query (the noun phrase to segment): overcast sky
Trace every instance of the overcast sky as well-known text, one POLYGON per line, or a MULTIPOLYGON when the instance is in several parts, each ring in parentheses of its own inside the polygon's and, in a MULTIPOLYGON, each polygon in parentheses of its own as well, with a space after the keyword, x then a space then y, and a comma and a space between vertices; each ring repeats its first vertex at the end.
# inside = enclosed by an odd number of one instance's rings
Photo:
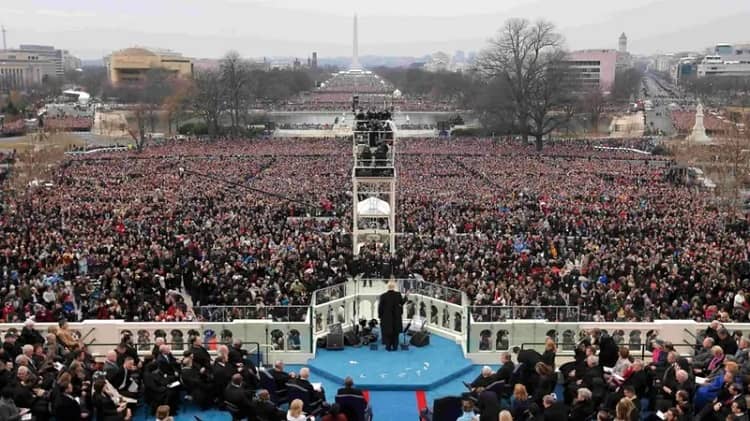
POLYGON ((750 0, 744 0, 536 0, 374 0, 370 1, 342 0, 3 0, 0 4, 0 22, 6 27, 9 48, 24 43, 52 44, 87 59, 100 58, 114 50, 136 45, 173 49, 191 57, 219 57, 232 48, 250 57, 291 56, 307 57, 313 50, 323 57, 345 56, 351 53, 352 14, 360 15, 360 54, 395 55, 422 55, 436 51, 479 50, 508 17, 544 18, 553 21, 566 37, 569 48, 616 48, 618 34, 626 31, 631 41, 630 50, 636 53, 666 52, 686 49, 699 50, 718 42, 749 42, 750 0))

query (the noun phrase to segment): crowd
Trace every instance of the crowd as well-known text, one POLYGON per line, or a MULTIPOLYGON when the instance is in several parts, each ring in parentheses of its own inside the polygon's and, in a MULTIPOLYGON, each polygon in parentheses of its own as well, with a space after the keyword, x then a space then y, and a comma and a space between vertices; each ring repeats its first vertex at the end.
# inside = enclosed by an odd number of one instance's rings
MULTIPOLYGON (((626 346, 618 347, 611 336, 595 328, 576 346, 574 360, 556 367, 556 343, 548 337, 543 354, 531 349, 515 350, 517 362, 513 362, 511 353, 502 354, 498 371, 485 366, 472 383, 466 383, 467 391, 460 397, 463 414, 457 421, 489 420, 515 420, 626 421, 649 420, 680 421, 747 421, 750 400, 750 340, 729 332, 721 323, 715 320, 707 330, 702 344, 691 358, 682 357, 672 343, 655 340, 650 344, 651 362, 633 357, 626 346)), ((457 405, 457 398, 447 397, 436 400, 434 407, 434 415, 451 405, 457 405)), ((426 418, 433 414, 428 411, 426 418)))
POLYGON ((20 118, 13 121, 2 121, 2 124, 0 124, 0 135, 5 136, 20 136, 26 133, 26 124, 24 118, 20 118))
POLYGON ((48 130, 62 130, 85 131, 90 130, 93 125, 94 115, 93 108, 88 106, 75 104, 47 104, 43 109, 43 114, 41 118, 41 122, 44 128, 48 130))
POLYGON ((237 339, 218 346, 213 357, 204 345, 200 336, 189 337, 189 349, 175 356, 163 337, 156 337, 151 354, 139 355, 131 337, 124 335, 120 343, 107 353, 104 361, 95 359, 84 344, 73 335, 65 322, 60 322, 59 328, 51 328, 44 334, 35 329, 33 321, 28 320, 21 332, 9 329, 0 348, 0 419, 10 421, 23 419, 69 421, 91 420, 122 421, 132 420, 141 408, 150 419, 173 421, 172 416, 189 406, 192 411, 214 408, 229 412, 233 419, 248 419, 252 421, 307 421, 306 414, 321 416, 323 421, 341 421, 352 408, 346 405, 346 399, 359 396, 363 400, 362 393, 349 377, 335 395, 346 396, 341 404, 326 401, 325 390, 310 382, 309 369, 302 367, 298 373, 284 371, 284 363, 278 360, 269 371, 257 367, 253 358, 237 339), (279 407, 286 402, 289 409, 279 407))
MULTIPOLYGON (((192 306, 220 305, 269 307, 309 304, 311 291, 359 274, 404 277, 414 272, 432 282, 466 291, 473 305, 577 305, 584 320, 644 320, 678 318, 747 321, 750 307, 747 221, 744 216, 714 207, 710 193, 664 181, 667 160, 626 150, 593 150, 592 145, 572 141, 550 142, 540 154, 533 145, 514 140, 484 139, 400 139, 396 148, 399 183, 397 253, 392 257, 375 247, 354 260, 351 251, 351 144, 344 140, 246 140, 224 139, 207 143, 191 140, 152 146, 141 153, 123 152, 71 158, 61 168, 53 189, 33 189, 10 196, 0 217, 0 298, 3 321, 109 318, 148 321, 196 320, 204 316, 191 311, 192 306)), ((488 321, 493 315, 477 312, 474 317, 488 321)))

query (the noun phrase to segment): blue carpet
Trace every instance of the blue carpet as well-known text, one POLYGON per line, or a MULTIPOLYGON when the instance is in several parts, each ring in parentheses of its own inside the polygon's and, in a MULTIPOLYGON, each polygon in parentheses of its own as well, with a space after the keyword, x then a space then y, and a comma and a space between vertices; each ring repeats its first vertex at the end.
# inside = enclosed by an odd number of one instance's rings
POLYGON ((411 347, 406 351, 386 352, 382 346, 376 351, 372 351, 367 347, 347 347, 342 351, 319 350, 315 358, 309 361, 308 366, 317 378, 326 378, 337 384, 342 384, 345 376, 351 376, 360 388, 370 390, 428 390, 458 377, 472 370, 472 362, 464 358, 461 347, 453 341, 432 334, 430 345, 421 348, 411 347))
POLYGON ((414 421, 418 420, 418 413, 416 395, 415 391, 375 391, 370 393, 370 398, 373 411, 373 419, 376 421, 407 420, 414 421))

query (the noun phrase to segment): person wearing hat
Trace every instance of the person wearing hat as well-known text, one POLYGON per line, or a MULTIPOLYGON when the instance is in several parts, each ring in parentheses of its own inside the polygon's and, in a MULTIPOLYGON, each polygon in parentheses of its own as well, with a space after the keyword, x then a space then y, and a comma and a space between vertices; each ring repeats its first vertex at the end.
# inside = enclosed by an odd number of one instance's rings
POLYGON ((9 361, 15 361, 16 357, 22 353, 22 348, 17 342, 17 336, 14 330, 10 330, 5 334, 4 341, 2 347, 9 361))

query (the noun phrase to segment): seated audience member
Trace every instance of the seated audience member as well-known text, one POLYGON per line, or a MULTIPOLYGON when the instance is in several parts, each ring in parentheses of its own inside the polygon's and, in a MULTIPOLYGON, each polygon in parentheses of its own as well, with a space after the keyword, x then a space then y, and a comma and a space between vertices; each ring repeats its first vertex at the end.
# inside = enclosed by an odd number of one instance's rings
POLYGON ((303 402, 299 399, 295 399, 290 403, 289 408, 287 412, 286 419, 288 421, 310 421, 311 417, 306 416, 303 411, 303 402))
MULTIPOLYGON (((478 411, 481 419, 488 419, 492 420, 497 419, 500 413, 501 409, 499 402, 498 396, 494 392, 486 390, 480 393, 477 406, 478 411)), ((510 415, 510 412, 507 413, 510 415)))
MULTIPOLYGON (((292 374, 288 373, 284 371, 284 363, 278 359, 274 364, 273 369, 270 373, 275 380, 277 395, 279 391, 286 390, 286 383, 290 382, 291 377, 292 379, 292 374)), ((280 396, 283 398, 284 396, 280 396)))
POLYGON ((533 394, 532 401, 538 405, 541 405, 543 397, 548 394, 553 392, 557 382, 557 378, 552 367, 543 362, 539 362, 536 367, 536 375, 537 373, 536 383, 533 388, 533 394))
MULTIPOLYGON (((364 393, 359 389, 354 387, 354 382, 351 376, 347 376, 344 381, 344 387, 337 390, 337 396, 342 395, 348 395, 363 396, 364 398, 364 393)), ((365 411, 366 418, 371 420, 373 415, 372 411, 372 407, 368 401, 365 411)), ((345 409, 343 411, 348 418, 353 419, 352 414, 347 413, 345 409)))
POLYGON ((480 392, 489 385, 495 381, 495 377, 494 374, 489 366, 483 366, 479 375, 469 385, 471 391, 476 393, 480 392))
POLYGON ((2 388, 0 391, 0 420, 19 421, 21 416, 19 408, 15 404, 13 397, 12 390, 8 388, 2 388))
POLYGON ((178 382, 172 375, 162 372, 159 366, 156 362, 148 363, 143 371, 144 395, 144 399, 153 412, 158 406, 167 406, 173 415, 177 413, 179 402, 179 389, 173 385, 178 382))
POLYGON ((321 407, 322 403, 326 401, 325 392, 321 386, 320 390, 316 390, 313 386, 309 380, 310 373, 309 372, 309 368, 303 366, 300 370, 298 378, 290 380, 292 383, 300 386, 307 390, 311 400, 310 405, 312 408, 316 408, 321 407))
POLYGON ((462 399, 462 415, 455 421, 476 421, 476 415, 474 411, 474 402, 470 399, 462 399))
POLYGON ((213 387, 208 373, 205 367, 198 368, 193 363, 192 355, 188 355, 183 358, 183 367, 180 374, 181 382, 187 392, 195 403, 203 409, 207 409, 212 404, 214 399, 213 387))
POLYGON ((156 410, 156 421, 174 421, 173 417, 171 416, 170 415, 170 407, 167 405, 160 405, 156 410))
POLYGON ((274 403, 270 399, 270 395, 268 391, 264 389, 258 391, 257 397, 254 401, 253 409, 259 421, 281 421, 285 419, 285 413, 278 409, 274 403))
POLYGON ((500 362, 501 363, 500 367, 495 374, 492 381, 502 381, 506 383, 510 383, 515 367, 514 363, 512 362, 511 353, 507 352, 503 352, 501 355, 500 362))
POLYGON ((710 337, 705 337, 702 342, 702 348, 696 352, 692 359, 693 366, 694 370, 699 370, 695 373, 697 373, 707 366, 710 361, 713 357, 712 349, 714 345, 714 339, 710 337))
POLYGON ((248 417, 252 413, 254 408, 252 392, 243 387, 242 375, 236 372, 231 378, 229 385, 227 385, 223 393, 224 402, 229 404, 237 410, 238 414, 242 417, 248 417))
POLYGON ((510 402, 511 406, 511 413, 514 419, 524 419, 528 417, 529 413, 529 409, 532 402, 527 392, 526 387, 522 384, 515 384, 513 392, 510 402))
POLYGON ((542 400, 543 416, 543 421, 564 421, 568 419, 570 409, 562 402, 558 401, 554 394, 544 395, 542 400))
POLYGON ((586 388, 580 388, 577 392, 568 417, 570 421, 586 421, 596 412, 596 407, 592 400, 592 394, 590 390, 586 388))
POLYGON ((628 398, 623 398, 617 403, 615 411, 615 421, 637 421, 640 419, 634 419, 633 414, 635 410, 633 403, 628 398))
POLYGON ((69 382, 65 382, 59 385, 61 393, 58 394, 54 403, 53 410, 56 420, 61 421, 80 421, 82 418, 82 413, 80 404, 76 398, 72 395, 73 391, 73 385, 69 382))
POLYGON ((110 393, 104 378, 100 378, 94 382, 91 401, 95 416, 96 421, 126 421, 131 419, 131 411, 128 407, 127 403, 123 402, 119 404, 115 404, 112 394, 110 393))
POLYGON ((342 410, 339 404, 335 403, 330 406, 330 407, 326 412, 321 421, 346 421, 349 419, 346 414, 342 410))
POLYGON ((45 344, 45 340, 41 333, 35 329, 35 323, 32 319, 28 319, 24 322, 24 326, 18 339, 21 345, 32 345, 32 346, 45 344))

